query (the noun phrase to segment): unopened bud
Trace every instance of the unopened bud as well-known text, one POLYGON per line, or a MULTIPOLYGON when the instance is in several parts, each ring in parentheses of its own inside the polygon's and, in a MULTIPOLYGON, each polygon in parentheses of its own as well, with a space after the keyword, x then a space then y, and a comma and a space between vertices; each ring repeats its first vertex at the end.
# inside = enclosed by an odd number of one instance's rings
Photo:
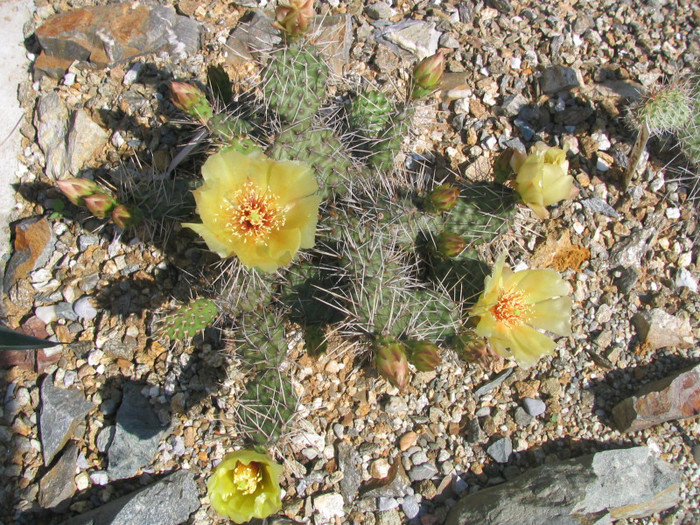
POLYGON ((85 197, 84 202, 85 205, 92 214, 97 218, 102 219, 106 217, 108 213, 110 213, 117 203, 113 196, 105 193, 96 193, 89 196, 85 197))
POLYGON ((274 27, 293 37, 298 36, 306 32, 315 13, 314 12, 313 0, 278 0, 278 6, 276 9, 274 27))
POLYGON ((459 197, 459 189, 453 185, 447 184, 443 184, 436 187, 426 198, 426 206, 429 211, 438 213, 448 211, 455 206, 459 197))
POLYGON ((393 385, 402 390, 407 386, 409 375, 408 361, 406 355, 404 347, 401 343, 394 341, 380 344, 376 350, 375 365, 379 373, 389 381, 393 385))
POLYGON ((409 362, 414 365, 418 371, 433 371, 440 363, 440 349, 434 344, 430 342, 422 340, 418 340, 406 343, 409 362))
POLYGON ((442 231, 435 239, 436 250, 439 255, 445 258, 450 258, 458 256, 466 247, 466 242, 460 235, 453 233, 442 231))
POLYGON ((413 75, 413 83, 412 98, 415 100, 426 96, 436 89, 443 78, 445 66, 445 57, 441 50, 435 54, 425 58, 414 68, 413 75))
POLYGON ((112 219, 116 225, 122 228, 126 228, 138 224, 142 218, 140 212, 137 210, 122 204, 117 204, 112 211, 111 214, 112 219))
POLYGON ((172 101, 175 106, 193 118, 206 122, 213 116, 213 110, 204 93, 197 87, 191 84, 180 82, 171 82, 170 86, 172 94, 172 101))
POLYGON ((56 182, 61 191, 74 205, 81 206, 85 205, 84 198, 101 191, 98 185, 92 180, 81 178, 70 178, 56 182))
POLYGON ((471 364, 478 364, 489 370, 500 368, 504 362, 504 358, 492 351, 484 338, 477 335, 472 328, 467 330, 454 337, 452 346, 464 361, 471 364))

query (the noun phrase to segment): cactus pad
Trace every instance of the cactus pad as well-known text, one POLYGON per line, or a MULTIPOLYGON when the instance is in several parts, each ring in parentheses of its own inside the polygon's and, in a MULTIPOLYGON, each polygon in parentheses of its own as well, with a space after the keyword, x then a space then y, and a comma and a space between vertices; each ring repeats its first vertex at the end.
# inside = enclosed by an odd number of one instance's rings
POLYGON ((168 315, 162 320, 162 324, 158 329, 158 333, 170 339, 184 339, 190 337, 203 330, 212 323, 218 314, 218 310, 214 302, 209 299, 201 298, 181 307, 168 315))

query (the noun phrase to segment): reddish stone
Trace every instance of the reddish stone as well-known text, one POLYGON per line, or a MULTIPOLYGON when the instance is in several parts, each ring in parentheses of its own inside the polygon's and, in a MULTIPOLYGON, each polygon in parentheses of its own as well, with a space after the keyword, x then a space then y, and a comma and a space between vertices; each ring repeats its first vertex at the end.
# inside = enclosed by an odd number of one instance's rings
POLYGON ((619 429, 623 431, 635 431, 647 428, 668 421, 696 416, 700 413, 700 364, 691 369, 662 380, 651 383, 635 395, 626 399, 613 408, 613 417, 619 429))
POLYGON ((46 329, 46 324, 42 320, 35 316, 33 316, 28 319, 22 323, 18 331, 31 336, 41 339, 48 339, 49 335, 46 329))
POLYGON ((55 237, 51 227, 45 217, 25 219, 14 225, 14 250, 6 268, 4 280, 4 290, 10 290, 19 279, 27 278, 30 272, 46 264, 53 250, 55 242, 55 237))
POLYGON ((57 57, 50 56, 42 52, 36 59, 33 67, 34 69, 34 79, 38 80, 45 76, 56 79, 61 79, 72 63, 73 61, 64 59, 57 57))
POLYGON ((35 366, 35 350, 5 350, 0 352, 0 369, 8 369, 14 367, 18 367, 25 370, 34 370, 35 366))
POLYGON ((58 346, 37 350, 36 355, 36 371, 40 374, 44 373, 48 367, 58 362, 61 357, 63 349, 62 345, 58 346))

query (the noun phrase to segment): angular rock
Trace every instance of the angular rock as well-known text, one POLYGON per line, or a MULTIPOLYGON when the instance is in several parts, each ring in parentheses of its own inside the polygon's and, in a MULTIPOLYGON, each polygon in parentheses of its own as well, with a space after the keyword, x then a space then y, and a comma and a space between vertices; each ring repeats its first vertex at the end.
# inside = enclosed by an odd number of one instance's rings
POLYGON ((600 213, 600 214, 615 218, 620 218, 620 214, 611 206, 603 199, 598 197, 594 197, 592 198, 580 200, 580 203, 586 208, 595 213, 600 213))
POLYGON ((683 371, 664 379, 650 383, 634 396, 624 400, 613 408, 613 417, 620 431, 638 431, 668 421, 690 417, 700 414, 700 364, 688 370, 683 371))
POLYGON ((127 478, 134 476, 138 470, 149 463, 155 454, 160 440, 168 430, 168 426, 163 426, 148 399, 141 394, 139 385, 132 383, 125 384, 122 402, 117 413, 116 428, 113 440, 108 449, 108 467, 107 472, 111 480, 127 478))
POLYGON ((329 493, 316 496, 313 501, 314 508, 320 519, 323 522, 333 521, 333 518, 338 517, 342 517, 345 515, 344 506, 344 499, 340 494, 334 493, 329 493))
POLYGON ((67 441, 72 438, 74 433, 80 424, 84 422, 85 416, 95 405, 86 399, 83 393, 76 389, 61 389, 54 386, 53 381, 53 375, 48 375, 44 380, 41 386, 40 393, 41 405, 39 415, 39 426, 44 464, 48 466, 67 441))
POLYGON ((655 231, 651 228, 645 228, 643 229, 634 229, 628 237, 624 240, 615 244, 610 254, 609 267, 614 268, 620 266, 624 268, 639 268, 641 259, 649 247, 647 241, 652 236, 655 231))
POLYGON ((37 29, 35 34, 45 54, 58 59, 69 61, 88 61, 101 67, 128 60, 139 55, 164 51, 180 56, 196 52, 200 44, 200 27, 198 23, 184 16, 178 16, 172 8, 161 6, 149 7, 135 3, 122 3, 76 9, 59 13, 47 19, 42 26, 37 29))
POLYGON ((66 142, 68 131, 68 112, 57 92, 51 92, 39 98, 34 118, 34 124, 37 130, 37 139, 40 147, 46 157, 45 172, 48 177, 54 179, 60 178, 66 170, 68 163, 67 159, 66 142))
POLYGON ((514 369, 513 367, 504 370, 497 375, 491 380, 481 386, 475 390, 471 395, 477 400, 482 396, 490 392, 499 386, 513 373, 514 369))
POLYGON ((508 462, 513 451, 512 442, 510 438, 506 436, 497 440, 487 447, 486 452, 492 459, 499 463, 506 463, 508 462))
POLYGON ((435 24, 423 21, 410 20, 406 20, 390 26, 384 31, 384 37, 389 41, 397 45, 402 48, 415 54, 419 60, 436 53, 438 48, 439 40, 441 33, 435 29, 435 24))
POLYGON ((78 448, 75 443, 71 443, 59 458, 54 467, 44 474, 40 479, 38 501, 40 506, 45 509, 55 509, 58 513, 66 510, 76 489, 75 480, 75 472, 78 453, 78 448))
POLYGON ((55 236, 51 227, 46 218, 32 217, 21 221, 14 225, 14 250, 5 270, 4 285, 4 290, 10 290, 17 280, 28 277, 29 273, 47 263, 55 245, 55 236))
POLYGON ((479 491, 462 499, 452 508, 445 525, 461 525, 473 523, 487 523, 491 525, 520 524, 533 524, 580 525, 584 523, 601 523, 624 518, 642 518, 674 506, 678 503, 681 475, 675 468, 652 455, 647 447, 610 450, 536 468, 508 482, 479 491))
POLYGON ((200 507, 200 501, 198 495, 198 489, 191 471, 187 470, 179 470, 142 489, 117 499, 107 504, 63 522, 62 525, 95 525, 99 524, 122 525, 138 524, 143 525, 176 525, 187 522, 190 515, 200 507))
POLYGON ((93 158, 97 150, 107 142, 108 136, 107 132, 100 126, 92 120, 84 110, 80 109, 74 113, 67 139, 67 158, 69 171, 73 174, 77 174, 87 161, 93 158))
POLYGON ((572 89, 576 87, 583 86, 583 79, 580 71, 573 68, 562 66, 553 66, 545 69, 541 78, 541 83, 542 91, 547 94, 554 94, 564 90, 572 89))
POLYGON ((694 342, 693 332, 690 323, 687 319, 682 319, 669 314, 661 309, 656 308, 651 310, 637 313, 632 320, 637 329, 639 339, 648 350, 655 350, 661 348, 673 347, 686 348, 693 346, 694 342))
POLYGON ((337 456, 340 470, 344 476, 340 481, 340 488, 342 496, 346 504, 350 505, 356 499, 362 480, 362 461, 356 447, 342 441, 338 446, 338 451, 337 456))
POLYGON ((262 54, 268 54, 275 46, 281 42, 281 37, 278 31, 272 27, 273 19, 261 10, 256 10, 249 21, 239 23, 229 36, 226 45, 228 51, 227 62, 234 64, 251 61, 257 58, 262 54))

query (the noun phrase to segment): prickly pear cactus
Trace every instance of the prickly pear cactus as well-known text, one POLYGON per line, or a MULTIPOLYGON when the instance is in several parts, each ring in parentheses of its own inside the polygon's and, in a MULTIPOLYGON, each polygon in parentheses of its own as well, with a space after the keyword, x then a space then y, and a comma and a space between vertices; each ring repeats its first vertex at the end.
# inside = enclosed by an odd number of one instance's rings
POLYGON ((172 340, 183 339, 191 337, 208 327, 214 320, 218 314, 218 310, 215 303, 211 299, 201 298, 180 307, 163 318, 160 325, 157 330, 157 334, 172 340))

